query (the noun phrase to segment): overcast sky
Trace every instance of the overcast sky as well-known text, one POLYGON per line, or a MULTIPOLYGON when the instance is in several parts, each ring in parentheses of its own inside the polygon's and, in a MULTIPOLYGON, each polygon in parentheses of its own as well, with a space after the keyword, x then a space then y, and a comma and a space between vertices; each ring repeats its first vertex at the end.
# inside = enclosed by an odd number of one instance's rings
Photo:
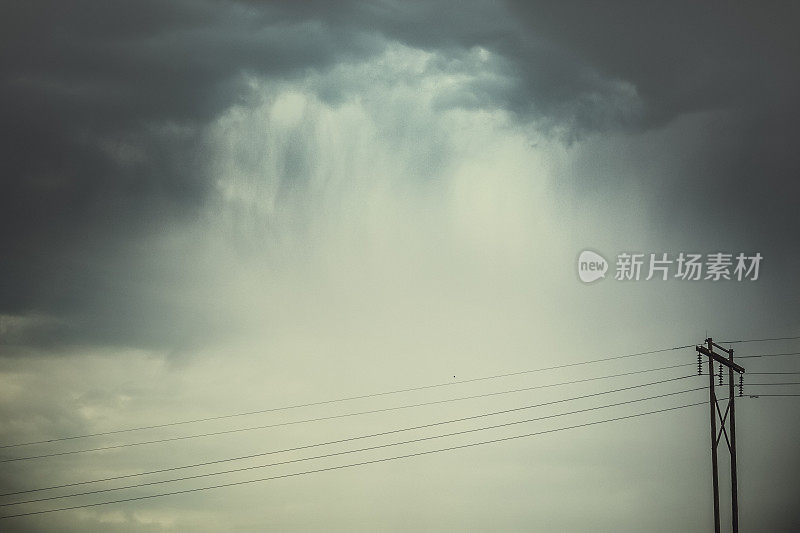
MULTIPOLYGON (((688 376, 697 370, 694 348, 468 383, 462 381, 700 342, 800 336, 800 208, 800 135, 798 7, 796 3, 529 1, 332 2, 35 0, 0 2, 0 444, 8 445, 330 400, 443 383, 449 386, 212 421, 0 449, 0 494, 303 446, 688 376), (646 278, 649 254, 679 253, 762 255, 757 280, 691 280, 646 278), (21 461, 9 459, 289 422, 498 392, 640 370, 643 374, 302 424, 21 461), (578 277, 577 256, 588 248, 609 262, 606 278, 584 284, 578 277), (645 253, 642 280, 614 280, 620 253, 645 253)), ((3 531, 592 531, 637 532, 708 531, 712 523, 708 407, 696 407, 441 453, 213 490, 2 520, 3 531)), ((760 397, 736 402, 742 531, 797 531, 799 405, 794 397, 760 397)), ((230 474, 0 508, 2 516, 290 474, 523 434, 704 401, 708 391, 698 391, 474 433, 230 474)), ((614 394, 447 425, 208 467, 1 497, 2 504, 289 460, 510 422, 702 387, 709 378, 695 376, 614 394)), ((798 357, 748 358, 746 383, 793 382, 800 369, 798 357)), ((737 356, 799 352, 800 340, 734 344, 737 356)), ((797 394, 797 386, 745 386, 751 394, 797 394)), ((723 519, 728 521, 727 450, 721 450, 723 519)))

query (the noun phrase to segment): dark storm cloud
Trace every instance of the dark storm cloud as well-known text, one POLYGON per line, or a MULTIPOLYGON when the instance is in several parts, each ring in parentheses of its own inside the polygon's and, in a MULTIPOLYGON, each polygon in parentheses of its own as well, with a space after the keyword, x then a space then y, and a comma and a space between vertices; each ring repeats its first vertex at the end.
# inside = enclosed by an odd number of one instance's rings
MULTIPOLYGON (((413 46, 462 48, 501 34, 487 7, 478 5, 458 10, 441 32, 442 6, 344 3, 102 1, 5 3, 0 21, 0 127, 3 195, 0 196, 0 237, 5 251, 0 262, 0 315, 48 317, 5 330, 2 341, 17 347, 30 343, 103 342, 166 347, 184 343, 184 337, 210 329, 202 316, 194 318, 173 292, 168 299, 152 287, 180 287, 190 262, 167 261, 146 247, 147 237, 196 218, 211 190, 201 128, 230 105, 247 102, 246 74, 274 79, 381 52, 385 42, 380 31, 413 46), (470 30, 477 6, 482 8, 478 30, 470 30)), ((171 253, 186 257, 186 249, 171 253)))
MULTIPOLYGON (((4 250, 0 268, 0 314, 52 317, 54 322, 3 335, 6 343, 102 342, 167 347, 182 343, 194 330, 212 331, 207 317, 192 317, 190 304, 180 304, 150 286, 154 278, 179 292, 189 260, 165 262, 145 247, 146 237, 195 220, 212 190, 201 128, 233 104, 249 102, 246 74, 274 79, 289 78, 380 53, 390 41, 438 53, 434 60, 460 68, 492 70, 466 85, 466 89, 440 100, 439 105, 503 109, 572 141, 593 132, 621 131, 635 132, 667 124, 683 114, 707 110, 730 111, 736 128, 724 131, 725 143, 712 139, 695 153, 696 165, 675 180, 648 185, 691 213, 701 205, 696 198, 713 191, 727 208, 713 212, 713 227, 723 226, 730 209, 744 213, 741 228, 758 227, 757 236, 769 235, 775 248, 785 245, 790 229, 799 226, 793 199, 797 197, 797 104, 792 94, 799 78, 794 60, 799 47, 792 31, 798 10, 791 4, 771 4, 769 9, 715 4, 675 3, 512 2, 509 6, 488 2, 350 2, 66 1, 4 2, 0 19, 0 110, 2 181, 0 232, 4 250), (470 65, 468 51, 480 46, 494 55, 489 66, 470 65)), ((346 98, 359 84, 321 87, 320 96, 334 101, 346 98)), ((585 176, 582 185, 590 191, 592 176, 585 176)), ((610 182, 601 185, 612 189, 626 184, 610 182)), ((653 215, 667 217, 656 205, 653 215)))
MULTIPOLYGON (((716 241, 718 246, 735 245, 768 251, 772 267, 789 276, 800 257, 795 239, 800 217, 795 205, 800 192, 800 155, 796 148, 800 139, 796 125, 800 115, 800 104, 795 95, 800 79, 800 42, 796 30, 800 12, 797 2, 649 2, 621 1, 610 3, 577 1, 569 2, 511 2, 512 11, 531 34, 539 36, 593 68, 605 78, 620 79, 633 85, 644 106, 637 120, 626 124, 636 130, 663 127, 690 113, 717 112, 719 117, 703 126, 694 146, 685 146, 681 165, 670 175, 661 174, 655 183, 640 175, 638 184, 612 178, 599 186, 624 193, 630 185, 651 191, 654 199, 650 206, 651 216, 668 235, 679 236, 704 235, 706 246, 716 241)), ((579 189, 594 191, 601 161, 586 162, 587 172, 578 179, 579 189)), ((665 153, 678 149, 667 144, 660 152, 665 153)))
POLYGON ((336 19, 352 28, 373 28, 390 39, 413 47, 442 53, 444 57, 457 60, 464 51, 478 46, 495 54, 494 74, 504 79, 488 83, 478 77, 456 101, 458 106, 503 109, 517 115, 522 121, 536 120, 538 127, 554 132, 570 140, 590 131, 627 126, 636 123, 639 115, 634 96, 621 78, 602 75, 588 59, 554 42, 544 33, 534 30, 525 17, 521 18, 503 2, 469 1, 446 1, 436 2, 413 1, 409 2, 380 2, 359 7, 336 19))
POLYGON ((219 112, 248 98, 243 75, 285 76, 304 68, 321 68, 338 60, 373 52, 375 44, 356 32, 345 34, 276 4, 265 10, 226 2, 77 2, 41 2, 5 3, 0 24, 0 124, 3 140, 0 157, 3 162, 0 231, 4 250, 0 268, 0 313, 23 315, 33 313, 67 318, 46 330, 36 329, 37 342, 73 336, 132 342, 144 329, 156 344, 165 344, 175 335, 158 326, 158 301, 132 302, 126 276, 138 277, 129 260, 121 261, 137 238, 160 231, 196 213, 210 189, 199 129, 219 112))
POLYGON ((795 30, 800 9, 794 2, 773 2, 768 5, 756 2, 640 2, 624 0, 611 3, 584 1, 560 2, 512 2, 512 10, 529 30, 582 59, 605 75, 630 81, 647 104, 647 119, 651 122, 663 122, 683 113, 713 109, 735 108, 784 113, 786 104, 797 110, 791 97, 800 78, 796 60, 800 47, 795 30))

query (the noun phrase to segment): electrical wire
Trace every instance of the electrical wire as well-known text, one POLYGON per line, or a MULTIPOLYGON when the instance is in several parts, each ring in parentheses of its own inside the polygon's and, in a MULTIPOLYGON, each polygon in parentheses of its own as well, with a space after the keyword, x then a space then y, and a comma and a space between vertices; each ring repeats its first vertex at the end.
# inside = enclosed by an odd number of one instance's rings
MULTIPOLYGON (((561 382, 507 390, 427 402, 417 403, 378 409, 320 417, 296 421, 257 426, 185 437, 181 437, 145 442, 146 443, 166 442, 170 440, 178 440, 203 436, 208 436, 291 425, 303 423, 329 420, 362 415, 419 407, 501 395, 575 384, 652 372, 690 366, 694 366, 693 362, 661 367, 580 379, 561 382)), ((18 447, 55 441, 55 440, 16 445, 18 447)))
POLYGON ((511 436, 425 451, 347 464, 268 477, 174 491, 133 497, 115 500, 57 508, 0 516, 0 520, 35 515, 121 503, 184 494, 229 487, 262 482, 354 467, 445 452, 525 438, 612 422, 687 408, 706 404, 706 402, 699 402, 688 404, 590 422, 524 434, 511 436))
POLYGON ((749 394, 745 396, 749 396, 750 398, 771 397, 800 397, 800 394, 758 394, 752 395, 754 394, 749 394))
POLYGON ((778 372, 747 372, 747 375, 793 375, 800 374, 800 372, 796 371, 780 371, 778 372))
MULTIPOLYGON (((125 486, 94 490, 77 493, 46 497, 15 502, 0 503, 0 507, 26 504, 122 490, 216 476, 313 460, 409 444, 500 428, 576 414, 582 413, 644 401, 693 392, 705 389, 704 387, 690 389, 588 408, 488 426, 396 442, 302 458, 294 459, 261 465, 257 465, 215 472, 199 474, 170 479, 139 483, 125 486)), ((354 437, 334 442, 345 442, 406 431, 418 428, 405 428, 371 435, 354 437)), ((323 445, 324 443, 295 448, 291 450, 310 448, 323 445)), ((284 450, 269 453, 280 453, 284 450)))
POLYGON ((221 415, 128 428, 48 439, 37 441, 0 445, 0 449, 48 443, 145 430, 217 420, 280 411, 377 397, 457 385, 552 370, 575 367, 575 366, 598 363, 695 347, 694 344, 658 349, 591 360, 494 375, 408 388, 333 399, 258 410, 221 415))
MULTIPOLYGON (((458 419, 454 421, 444 421, 369 434, 295 447, 276 450, 243 456, 216 460, 143 472, 72 483, 13 492, 0 495, 5 496, 42 491, 121 479, 174 471, 248 459, 281 453, 295 451, 371 438, 415 430, 424 429, 441 425, 473 419, 483 415, 479 415, 462 419, 458 419)), ((527 420, 530 421, 539 420, 590 411, 601 408, 626 404, 704 389, 705 387, 698 388, 648 397, 641 399, 631 400, 605 406, 584 409, 566 413, 546 416, 527 420)), ((549 402, 530 407, 539 407, 549 405, 554 402, 549 402)), ((502 424, 494 428, 512 424, 502 424)), ((2 506, 11 504, 0 504, 2 506)))
POLYGON ((776 386, 787 385, 785 386, 792 385, 800 385, 800 382, 786 382, 782 383, 747 383, 744 385, 749 386, 776 386))
POLYGON ((769 338, 755 339, 735 340, 731 340, 719 341, 720 345, 721 344, 746 343, 755 342, 778 341, 787 340, 795 340, 800 339, 800 336, 790 336, 788 337, 779 337, 769 338))
POLYGON ((737 356, 737 359, 762 358, 765 357, 795 356, 800 355, 800 352, 789 352, 787 353, 763 354, 750 355, 742 356, 737 356))
MULTIPOLYGON (((85 453, 86 453, 168 442, 195 438, 215 436, 232 433, 287 425, 292 422, 284 422, 282 423, 253 427, 191 435, 180 436, 161 439, 82 449, 13 458, 3 459, 0 463, 6 463, 85 453)), ((606 391, 549 402, 542 405, 546 405, 607 394, 670 382, 695 376, 695 373, 690 375, 673 378, 606 391)), ((541 406, 541 405, 534 405, 494 412, 475 416, 477 417, 490 416, 541 406)), ((299 421, 293 423, 302 423, 310 421, 316 421, 316 419, 299 421)), ((476 417, 468 417, 464 419, 458 419, 453 421, 460 421, 476 417)), ((335 415, 340 417, 343 415, 335 415)))

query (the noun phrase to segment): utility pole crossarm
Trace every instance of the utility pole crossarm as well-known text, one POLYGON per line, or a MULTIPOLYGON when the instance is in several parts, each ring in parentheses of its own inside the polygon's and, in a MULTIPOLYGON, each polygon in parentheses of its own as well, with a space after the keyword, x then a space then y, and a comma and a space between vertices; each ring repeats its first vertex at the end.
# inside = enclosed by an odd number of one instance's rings
POLYGON ((702 354, 707 356, 711 358, 720 364, 728 367, 739 373, 745 373, 745 369, 720 355, 713 352, 709 350, 705 347, 697 345, 696 350, 702 354))

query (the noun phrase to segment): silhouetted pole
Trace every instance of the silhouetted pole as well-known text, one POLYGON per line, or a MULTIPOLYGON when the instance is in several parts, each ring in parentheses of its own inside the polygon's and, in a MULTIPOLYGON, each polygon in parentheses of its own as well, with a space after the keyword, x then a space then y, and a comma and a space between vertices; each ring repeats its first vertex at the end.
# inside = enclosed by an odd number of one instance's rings
MULTIPOLYGON (((735 419, 735 406, 734 401, 735 397, 734 388, 733 367, 729 365, 729 410, 730 446, 731 480, 732 516, 732 523, 733 533, 738 533, 738 498, 736 452, 735 419)), ((729 360, 733 365, 734 353, 733 348, 729 352, 729 360)))
MULTIPOLYGON (((713 342, 712 338, 706 338, 707 347, 697 344, 696 349, 699 357, 703 355, 707 356, 709 361, 709 394, 711 433, 712 470, 714 519, 714 533, 720 533, 719 485, 718 476, 718 445, 720 438, 724 435, 730 454, 731 478, 732 528, 734 533, 738 533, 738 491, 736 466, 734 384, 734 371, 740 374, 740 396, 742 392, 742 377, 745 372, 744 368, 734 362, 733 349, 727 349, 713 342), (714 373, 714 361, 720 364, 720 385, 722 385, 722 367, 727 366, 729 370, 729 395, 727 407, 724 414, 720 408, 715 394, 714 373), (727 359, 714 351, 714 346, 727 353, 727 359), (720 421, 719 432, 716 428, 717 416, 720 421), (726 421, 728 421, 729 433, 726 429, 726 421)), ((702 371, 700 366, 698 372, 702 371)))
MULTIPOLYGON (((713 365, 713 358, 709 356, 709 401, 710 411, 711 433, 712 475, 713 491, 714 529, 715 533, 720 533, 720 520, 719 497, 718 474, 717 441, 716 418, 716 404, 713 365)), ((711 338, 706 339, 709 352, 713 352, 713 343, 711 338)))

